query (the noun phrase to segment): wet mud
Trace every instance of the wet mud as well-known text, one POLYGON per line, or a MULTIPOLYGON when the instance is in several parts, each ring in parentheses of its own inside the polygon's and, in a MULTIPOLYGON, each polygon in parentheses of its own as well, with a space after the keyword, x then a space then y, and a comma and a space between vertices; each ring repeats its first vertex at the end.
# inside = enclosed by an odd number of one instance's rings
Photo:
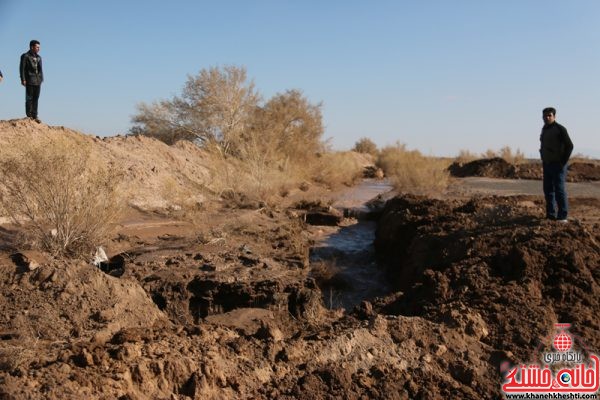
MULTIPOLYGON (((585 340, 590 349, 600 349, 600 246, 600 200, 596 197, 571 199, 572 222, 563 225, 543 219, 542 196, 479 196, 442 200, 404 195, 377 202, 382 207, 367 220, 342 218, 337 226, 308 225, 305 208, 270 208, 206 211, 200 225, 146 219, 144 224, 125 224, 110 247, 111 262, 104 270, 82 263, 42 259, 34 269, 19 267, 4 251, 0 261, 0 395, 8 399, 367 399, 499 398, 503 364, 529 361, 534 353, 551 342, 556 322, 571 322, 573 334, 585 340)), ((358 206, 351 197, 338 213, 358 206)))

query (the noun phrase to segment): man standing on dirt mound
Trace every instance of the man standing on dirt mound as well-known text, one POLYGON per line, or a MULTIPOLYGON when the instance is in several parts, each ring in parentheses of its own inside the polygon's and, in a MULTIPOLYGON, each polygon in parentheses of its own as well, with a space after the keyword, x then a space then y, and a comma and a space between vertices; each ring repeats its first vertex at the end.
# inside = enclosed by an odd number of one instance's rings
POLYGON ((36 40, 30 40, 30 50, 22 55, 20 61, 20 77, 22 85, 26 87, 26 116, 32 119, 39 123, 41 122, 38 118, 38 101, 40 94, 41 85, 43 81, 43 77, 42 60, 38 53, 40 49, 40 42, 36 40))
POLYGON ((567 171, 567 163, 573 150, 573 144, 565 127, 557 123, 555 119, 556 109, 551 107, 543 109, 543 114, 544 126, 541 132, 540 139, 541 143, 540 152, 543 165, 543 187, 546 203, 546 218, 565 223, 567 222, 568 208, 568 202, 565 184, 567 171))
POLYGON ((3 78, 2 72, 0 70, 0 82, 2 82, 3 78))

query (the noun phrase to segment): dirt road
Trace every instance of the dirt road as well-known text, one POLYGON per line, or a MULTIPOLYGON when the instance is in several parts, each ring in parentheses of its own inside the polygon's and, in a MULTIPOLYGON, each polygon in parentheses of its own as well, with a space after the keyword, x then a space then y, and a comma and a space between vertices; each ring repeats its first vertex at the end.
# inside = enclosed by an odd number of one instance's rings
MULTIPOLYGON (((526 180, 500 179, 473 177, 456 179, 456 184, 450 187, 450 195, 468 196, 474 194, 499 195, 515 195, 519 194, 526 195, 542 195, 542 182, 539 180, 526 180)), ((567 192, 570 197, 593 197, 600 198, 600 180, 593 182, 566 182, 567 192)))

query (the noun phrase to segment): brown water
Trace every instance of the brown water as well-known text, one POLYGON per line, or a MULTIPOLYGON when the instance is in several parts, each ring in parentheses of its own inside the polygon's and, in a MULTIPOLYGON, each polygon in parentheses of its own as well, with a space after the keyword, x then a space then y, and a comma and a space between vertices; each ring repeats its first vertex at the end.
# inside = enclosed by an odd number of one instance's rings
POLYGON ((392 188, 387 181, 365 180, 361 184, 349 189, 334 203, 334 207, 345 211, 346 214, 357 215, 365 218, 346 218, 341 226, 335 227, 319 227, 317 234, 318 239, 311 250, 311 263, 322 263, 331 267, 337 272, 331 284, 322 286, 325 304, 330 308, 343 308, 349 311, 362 301, 371 299, 389 292, 384 272, 377 264, 373 244, 377 222, 368 220, 370 209, 365 205, 368 201, 379 195, 389 198, 392 188))

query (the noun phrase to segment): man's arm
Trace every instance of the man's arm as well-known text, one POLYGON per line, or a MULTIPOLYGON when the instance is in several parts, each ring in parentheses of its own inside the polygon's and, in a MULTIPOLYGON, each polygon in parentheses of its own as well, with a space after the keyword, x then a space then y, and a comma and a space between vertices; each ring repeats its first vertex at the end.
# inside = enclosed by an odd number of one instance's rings
POLYGON ((40 56, 39 61, 39 65, 38 65, 40 77, 40 83, 43 82, 44 77, 43 74, 42 63, 42 59, 40 56))
POLYGON ((561 138, 563 142, 565 147, 564 148, 563 156, 561 161, 563 165, 566 165, 572 153, 574 146, 570 138, 566 128, 562 125, 560 130, 561 132, 561 138))
POLYGON ((25 61, 26 54, 23 54, 21 57, 20 61, 20 65, 19 67, 21 83, 24 85, 26 84, 25 73, 25 61))

